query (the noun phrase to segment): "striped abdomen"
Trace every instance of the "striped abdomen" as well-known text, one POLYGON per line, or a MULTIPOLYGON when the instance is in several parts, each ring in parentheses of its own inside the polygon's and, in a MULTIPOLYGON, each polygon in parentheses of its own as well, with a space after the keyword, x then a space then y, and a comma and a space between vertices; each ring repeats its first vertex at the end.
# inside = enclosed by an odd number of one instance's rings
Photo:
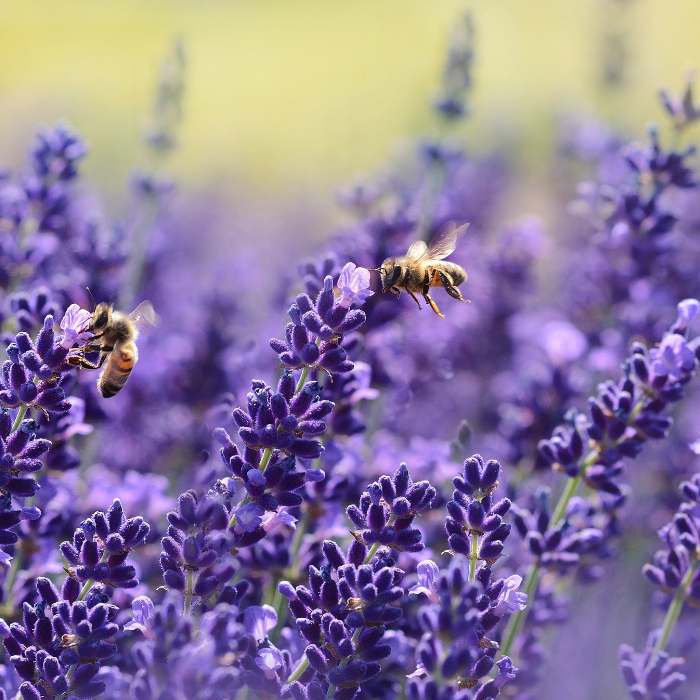
POLYGON ((100 376, 98 382, 98 386, 103 397, 108 398, 114 396, 122 389, 131 373, 138 358, 138 354, 135 342, 131 341, 123 345, 118 343, 107 359, 105 367, 100 376))
POLYGON ((467 278, 467 273, 463 268, 455 263, 447 261, 441 261, 430 265, 430 270, 432 274, 432 279, 431 286, 443 286, 442 281, 439 275, 435 275, 433 271, 439 271, 448 275, 455 287, 463 283, 467 278))

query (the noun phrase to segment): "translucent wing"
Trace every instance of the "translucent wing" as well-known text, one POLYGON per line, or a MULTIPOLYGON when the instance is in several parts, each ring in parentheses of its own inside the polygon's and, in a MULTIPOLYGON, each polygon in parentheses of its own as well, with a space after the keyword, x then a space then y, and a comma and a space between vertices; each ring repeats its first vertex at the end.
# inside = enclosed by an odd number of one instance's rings
POLYGON ((425 255, 425 259, 436 260, 440 260, 450 255, 455 249, 457 240, 461 234, 465 231, 469 224, 467 223, 457 227, 455 222, 448 222, 435 234, 425 255))
POLYGON ((142 301, 137 307, 129 316, 140 331, 150 327, 156 326, 159 322, 159 318, 155 312, 152 303, 149 301, 142 301))
POLYGON ((425 257, 428 250, 428 248, 425 242, 421 240, 413 242, 406 253, 406 257, 410 260, 419 260, 425 257))

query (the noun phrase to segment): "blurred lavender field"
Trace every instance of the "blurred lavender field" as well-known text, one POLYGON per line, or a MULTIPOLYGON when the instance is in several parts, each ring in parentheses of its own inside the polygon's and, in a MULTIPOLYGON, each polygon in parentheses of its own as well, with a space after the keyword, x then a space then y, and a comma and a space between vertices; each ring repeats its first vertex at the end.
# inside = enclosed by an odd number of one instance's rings
MULTIPOLYGON (((316 231, 330 207, 310 197, 277 218, 251 205, 245 186, 227 202, 220 188, 189 188, 173 176, 191 108, 191 52, 185 40, 175 40, 161 61, 154 105, 120 211, 85 172, 95 148, 66 122, 38 128, 25 147, 26 159, 0 174, 0 317, 4 355, 0 392, 0 700, 72 699, 385 698, 484 700, 491 698, 690 700, 700 693, 697 607, 700 603, 700 394, 695 387, 699 362, 700 208, 694 143, 700 114, 691 75, 669 75, 647 127, 560 110, 547 138, 557 146, 539 159, 540 183, 524 177, 511 134, 488 148, 467 135, 479 112, 479 12, 458 19, 443 50, 441 75, 422 100, 431 114, 423 136, 402 145, 385 167, 337 190, 338 224, 323 238, 316 231), (460 304, 437 285, 429 291, 445 319, 424 303, 382 292, 382 263, 465 222, 470 225, 446 260, 467 271, 460 304), (115 323, 147 299, 157 312, 156 322, 115 332, 115 323), (106 399, 100 373, 118 395, 106 399)), ((600 36, 597 76, 604 106, 620 99, 634 70, 633 37, 614 24, 617 8, 600 36)), ((451 269, 429 258, 429 272, 451 269)))

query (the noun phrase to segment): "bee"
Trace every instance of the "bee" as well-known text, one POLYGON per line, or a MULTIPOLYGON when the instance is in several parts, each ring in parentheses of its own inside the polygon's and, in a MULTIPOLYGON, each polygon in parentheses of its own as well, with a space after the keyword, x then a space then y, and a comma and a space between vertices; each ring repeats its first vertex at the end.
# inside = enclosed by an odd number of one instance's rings
POLYGON ((465 302, 471 301, 463 298, 457 287, 467 279, 467 274, 463 268, 455 263, 442 260, 454 251, 458 236, 465 231, 469 224, 457 227, 453 221, 444 226, 433 238, 429 246, 422 240, 413 243, 404 256, 387 258, 378 270, 381 276, 383 293, 389 292, 399 298, 402 290, 407 291, 422 309, 416 293, 421 293, 425 300, 439 317, 445 318, 429 294, 430 287, 442 286, 452 298, 465 302))
POLYGON ((157 317, 150 301, 143 301, 130 315, 116 310, 112 305, 104 302, 97 305, 84 330, 94 333, 87 344, 80 348, 79 353, 67 356, 67 362, 72 365, 88 369, 98 369, 105 365, 98 379, 97 385, 103 397, 108 398, 117 394, 126 383, 138 359, 138 351, 135 342, 141 329, 156 325, 157 317), (87 360, 83 355, 100 351, 100 357, 96 364, 87 360))

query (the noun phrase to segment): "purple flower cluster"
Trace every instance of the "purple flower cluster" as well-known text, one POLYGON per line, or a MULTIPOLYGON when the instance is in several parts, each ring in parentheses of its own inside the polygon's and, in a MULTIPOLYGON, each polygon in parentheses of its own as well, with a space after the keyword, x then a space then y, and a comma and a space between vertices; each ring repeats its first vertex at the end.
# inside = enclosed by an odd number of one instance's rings
POLYGON ((501 619, 508 614, 526 608, 528 596, 518 590, 523 580, 518 574, 498 579, 493 576, 492 566, 500 557, 511 526, 502 520, 512 503, 506 498, 494 503, 491 493, 497 488, 502 466, 495 459, 485 463, 478 454, 465 461, 463 474, 454 478, 453 500, 447 504, 446 529, 454 564, 442 572, 432 560, 423 561, 418 567, 419 585, 412 589, 412 594, 426 594, 427 600, 418 610, 418 619, 422 635, 416 650, 417 670, 408 677, 407 694, 413 700, 422 700, 435 696, 454 698, 466 697, 463 691, 472 689, 475 700, 497 697, 504 684, 516 677, 516 670, 508 656, 495 660, 500 645, 486 634, 493 636, 501 619), (495 666, 497 674, 491 680, 487 678, 495 666))
POLYGON ((60 593, 49 578, 39 577, 36 581, 37 602, 33 605, 24 602, 22 621, 7 625, 2 621, 4 645, 14 669, 23 681, 19 689, 24 700, 38 700, 42 698, 97 697, 106 690, 105 682, 96 679, 101 664, 116 653, 118 647, 112 640, 120 628, 114 621, 120 608, 110 603, 108 591, 114 588, 132 588, 138 585, 133 566, 125 563, 131 551, 143 543, 150 528, 139 516, 126 520, 120 501, 116 500, 106 513, 97 512, 75 532, 72 544, 65 541, 61 548, 70 565, 60 593))
MULTIPOLYGON (((692 149, 677 146, 699 114, 689 86, 680 98, 662 97, 677 138, 669 148, 663 129, 651 130, 649 142, 638 146, 609 128, 582 127, 555 163, 566 201, 573 189, 572 155, 595 161, 598 171, 569 209, 588 215, 548 236, 543 219, 529 216, 503 224, 502 207, 519 180, 503 154, 470 155, 454 127, 469 113, 477 35, 469 17, 453 33, 435 112, 440 135, 421 141, 400 169, 342 192, 341 200, 355 218, 295 277, 288 253, 301 249, 295 221, 265 262, 242 248, 229 260, 214 232, 219 213, 210 201, 182 200, 160 173, 137 174, 128 211, 112 226, 79 182, 78 166, 87 150, 79 136, 62 126, 40 132, 25 171, 0 175, 0 323, 5 355, 0 387, 0 700, 93 697, 109 700, 373 699, 462 700, 574 696, 615 697, 615 672, 600 640, 620 637, 615 615, 598 614, 598 600, 614 599, 620 619, 649 621, 638 626, 649 640, 635 638, 619 652, 623 678, 632 697, 663 700, 697 695, 699 648, 692 608, 700 602, 700 504, 698 396, 692 381, 698 369, 700 342, 690 331, 699 312, 700 206, 692 149), (467 270, 471 305, 440 302, 445 321, 376 290, 372 271, 451 221, 471 226, 448 259, 467 270), (85 290, 125 314, 141 299, 150 299, 162 324, 137 338, 139 358, 118 396, 104 400, 83 357, 124 372, 117 355, 87 331, 93 306, 85 290), (659 530, 663 543, 637 582, 621 581, 633 555, 659 530), (571 585, 597 585, 600 597, 570 595, 571 585), (547 627, 560 626, 554 650, 547 627), (260 290, 260 276, 280 283, 260 290), (643 585, 655 584, 650 606, 643 585), (252 306, 265 297, 266 313, 252 306), (601 673, 581 674, 594 663, 601 673)), ((163 65, 146 147, 164 157, 175 148, 183 112, 185 53, 179 41, 163 65)))
POLYGON ((75 580, 85 584, 90 581, 100 582, 115 588, 134 588, 138 583, 134 566, 125 563, 132 549, 144 543, 149 533, 150 527, 141 516, 126 518, 120 502, 117 498, 106 513, 97 512, 90 518, 84 521, 76 531, 71 542, 63 542, 60 548, 69 565, 69 573, 75 580))
POLYGON ((700 597, 700 577, 698 552, 700 547, 700 474, 694 474, 691 479, 682 483, 680 488, 685 500, 680 505, 672 520, 659 530, 658 534, 665 547, 654 554, 652 563, 644 565, 643 572, 649 581, 671 597, 662 626, 650 633, 645 650, 639 654, 630 646, 625 644, 620 647, 620 668, 629 692, 633 698, 654 697, 672 697, 671 693, 684 684, 688 679, 679 669, 686 661, 681 657, 672 658, 665 649, 686 603, 696 606, 700 597))
POLYGON ((625 364, 625 376, 617 382, 609 381, 599 385, 597 397, 589 400, 588 417, 571 415, 569 424, 556 429, 552 438, 541 441, 538 447, 541 455, 556 470, 564 471, 569 477, 578 477, 581 473, 589 487, 618 496, 622 493, 616 480, 622 473, 621 459, 637 457, 647 439, 665 439, 672 424, 672 419, 666 415, 669 405, 685 397, 687 384, 695 374, 698 363, 697 352, 700 345, 700 337, 688 342, 683 333, 688 327, 688 306, 697 310, 697 300, 686 300, 679 304, 679 318, 657 348, 646 349, 641 343, 635 343, 625 364))
POLYGON ((354 331, 364 323, 366 316, 362 310, 349 310, 353 302, 361 303, 372 293, 367 288, 369 284, 369 272, 362 268, 356 269, 355 264, 349 263, 340 275, 339 284, 342 294, 341 299, 336 299, 333 292, 333 279, 330 275, 325 278, 323 287, 314 305, 307 294, 299 294, 287 312, 292 321, 285 327, 285 340, 272 339, 269 344, 278 355, 281 363, 288 370, 304 368, 320 370, 329 374, 349 372, 354 366, 347 358, 347 352, 341 345, 343 335, 354 331))
POLYGON ((291 695, 298 700, 307 700, 328 696, 346 700, 355 696, 359 686, 372 680, 381 670, 381 661, 389 656, 391 649, 383 640, 387 625, 395 623, 402 614, 396 605, 406 593, 400 584, 404 574, 384 545, 396 551, 419 551, 424 547, 419 530, 411 526, 416 515, 430 506, 436 494, 428 482, 412 483, 406 464, 401 466, 392 477, 382 477, 379 482, 371 484, 361 498, 359 506, 348 506, 348 516, 358 529, 346 553, 333 541, 323 542, 324 565, 320 568, 309 567, 309 587, 282 582, 279 590, 288 600, 299 630, 308 643, 304 653, 306 661, 299 664, 292 677, 291 695))

